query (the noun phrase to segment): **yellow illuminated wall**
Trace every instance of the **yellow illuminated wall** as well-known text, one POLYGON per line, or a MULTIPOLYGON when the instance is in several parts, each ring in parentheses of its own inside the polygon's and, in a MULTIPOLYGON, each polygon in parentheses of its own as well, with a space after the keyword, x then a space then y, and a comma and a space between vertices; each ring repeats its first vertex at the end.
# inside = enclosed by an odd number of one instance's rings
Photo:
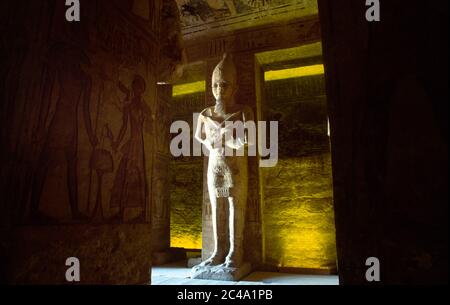
MULTIPOLYGON (((170 196, 171 213, 170 218, 170 239, 171 247, 190 249, 201 249, 202 245, 202 226, 203 176, 203 157, 190 157, 188 158, 173 158, 170 164, 171 189, 170 196)), ((185 85, 174 86, 174 95, 172 99, 172 107, 173 120, 182 120, 188 122, 192 131, 192 114, 195 112, 200 112, 204 106, 205 93, 204 90, 204 82, 192 82, 185 85), (184 92, 190 92, 188 95, 184 92)))
POLYGON ((326 102, 323 65, 317 64, 304 67, 265 72, 265 119, 279 118, 279 160, 277 166, 272 168, 261 168, 260 173, 263 192, 263 215, 265 258, 266 263, 270 265, 321 270, 334 272, 336 268, 336 255, 334 213, 332 195, 332 181, 331 158, 328 132, 326 102))
POLYGON ((316 75, 324 74, 324 67, 321 63, 316 65, 312 65, 308 66, 280 70, 270 71, 265 72, 265 81, 272 81, 291 78, 302 77, 316 75))
POLYGON ((178 96, 187 95, 195 93, 204 92, 205 90, 206 82, 204 81, 196 81, 198 82, 193 82, 184 84, 174 85, 173 88, 173 97, 178 96))
POLYGON ((291 267, 317 269, 334 269, 336 258, 334 216, 332 202, 331 169, 330 154, 321 154, 316 156, 297 158, 288 158, 280 160, 276 168, 263 168, 264 184, 264 219, 265 247, 266 263, 280 267, 291 267))

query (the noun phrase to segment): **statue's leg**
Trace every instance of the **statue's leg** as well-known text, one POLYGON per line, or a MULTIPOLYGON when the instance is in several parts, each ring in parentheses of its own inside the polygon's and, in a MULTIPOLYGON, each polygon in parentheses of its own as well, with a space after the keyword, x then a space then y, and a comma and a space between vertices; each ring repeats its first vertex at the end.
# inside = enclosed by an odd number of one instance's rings
POLYGON ((210 266, 217 265, 223 263, 225 256, 225 251, 223 250, 224 244, 224 237, 219 227, 218 228, 219 213, 217 205, 218 199, 214 195, 215 193, 210 192, 211 214, 212 223, 213 231, 213 237, 214 249, 211 256, 208 259, 201 263, 202 266, 210 266))
POLYGON ((245 220, 246 205, 243 200, 236 197, 228 197, 229 205, 229 238, 230 248, 224 264, 225 267, 237 267, 241 265, 243 261, 243 243, 245 220))

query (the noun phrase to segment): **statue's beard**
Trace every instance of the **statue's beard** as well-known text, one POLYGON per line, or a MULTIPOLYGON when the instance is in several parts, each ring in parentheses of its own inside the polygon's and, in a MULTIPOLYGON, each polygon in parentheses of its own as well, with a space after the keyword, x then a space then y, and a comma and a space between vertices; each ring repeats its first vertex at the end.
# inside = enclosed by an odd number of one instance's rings
POLYGON ((219 114, 225 114, 226 112, 226 106, 221 99, 217 99, 216 102, 215 109, 214 111, 219 114))

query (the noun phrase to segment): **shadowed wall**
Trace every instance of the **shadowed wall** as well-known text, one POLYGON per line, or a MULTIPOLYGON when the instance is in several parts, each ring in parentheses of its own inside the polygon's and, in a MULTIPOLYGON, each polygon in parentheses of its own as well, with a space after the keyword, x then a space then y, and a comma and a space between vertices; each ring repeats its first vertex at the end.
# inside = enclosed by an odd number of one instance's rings
POLYGON ((448 37, 448 1, 381 1, 381 22, 368 23, 365 18, 365 1, 339 1, 318 0, 323 40, 327 92, 330 117, 338 262, 340 282, 344 284, 365 284, 366 258, 376 256, 381 261, 381 283, 448 283, 448 37))
POLYGON ((158 104, 156 88, 159 45, 160 1, 148 1, 145 12, 136 13, 143 1, 88 1, 82 3, 81 22, 68 23, 65 19, 66 6, 63 1, 30 1, 25 5, 3 0, 1 10, 2 45, 1 68, 1 188, 1 253, 6 257, 2 262, 2 280, 11 283, 65 283, 66 261, 67 257, 76 257, 80 259, 82 283, 115 284, 119 283, 138 284, 149 282, 152 245, 151 211, 161 211, 157 207, 152 208, 152 196, 161 183, 164 165, 156 153, 165 151, 166 143, 155 141, 155 132, 164 129, 166 108, 158 104))

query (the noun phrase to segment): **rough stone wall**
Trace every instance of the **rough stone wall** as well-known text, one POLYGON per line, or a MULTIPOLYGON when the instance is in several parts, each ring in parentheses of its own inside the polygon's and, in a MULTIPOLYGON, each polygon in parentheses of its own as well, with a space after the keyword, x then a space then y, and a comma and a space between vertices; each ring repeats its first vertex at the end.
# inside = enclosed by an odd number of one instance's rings
POLYGON ((333 272, 336 266, 336 256, 335 237, 334 214, 332 202, 331 167, 330 153, 326 153, 298 158, 281 159, 276 168, 264 170, 264 223, 266 263, 280 267, 291 267, 318 270, 322 269, 326 272, 333 272))
POLYGON ((265 87, 265 116, 267 120, 275 120, 279 122, 279 162, 274 168, 261 168, 263 183, 265 258, 267 264, 282 267, 289 267, 330 270, 336 267, 336 256, 334 214, 333 210, 330 145, 327 133, 327 115, 323 73, 322 75, 295 78, 266 82, 265 87))
POLYGON ((14 230, 9 237, 7 253, 15 257, 8 259, 7 278, 10 283, 27 284, 68 284, 65 277, 65 273, 68 268, 65 264, 68 257, 77 257, 80 261, 80 284, 85 285, 93 284, 112 285, 140 285, 150 283, 150 259, 152 236, 149 232, 148 225, 133 224, 105 225, 99 225, 95 226, 83 224, 74 226, 53 226, 21 227, 14 230))
MULTIPOLYGON (((171 159, 170 168, 171 183, 170 188, 171 220, 170 224, 171 246, 189 249, 202 249, 202 212, 203 190, 203 157, 180 157, 171 159)), ((202 111, 204 107, 205 92, 172 97, 173 121, 182 120, 188 123, 193 133, 193 113, 202 111)))
POLYGON ((2 268, 4 281, 15 283, 64 283, 66 257, 75 256, 80 258, 82 283, 148 283, 151 264, 151 212, 152 182, 158 179, 153 162, 159 143, 154 140, 159 124, 154 120, 157 112, 156 95, 156 68, 158 61, 158 41, 160 1, 148 1, 148 10, 137 15, 133 1, 83 1, 80 22, 69 23, 65 19, 65 1, 30 1, 26 6, 10 1, 2 4, 2 33, 10 33, 3 40, 1 70, 2 86, 1 95, 1 212, 2 268))
POLYGON ((202 245, 202 192, 203 170, 203 158, 194 160, 173 160, 170 166, 171 178, 171 193, 170 197, 171 207, 171 220, 170 224, 171 246, 189 249, 201 249, 202 245))

